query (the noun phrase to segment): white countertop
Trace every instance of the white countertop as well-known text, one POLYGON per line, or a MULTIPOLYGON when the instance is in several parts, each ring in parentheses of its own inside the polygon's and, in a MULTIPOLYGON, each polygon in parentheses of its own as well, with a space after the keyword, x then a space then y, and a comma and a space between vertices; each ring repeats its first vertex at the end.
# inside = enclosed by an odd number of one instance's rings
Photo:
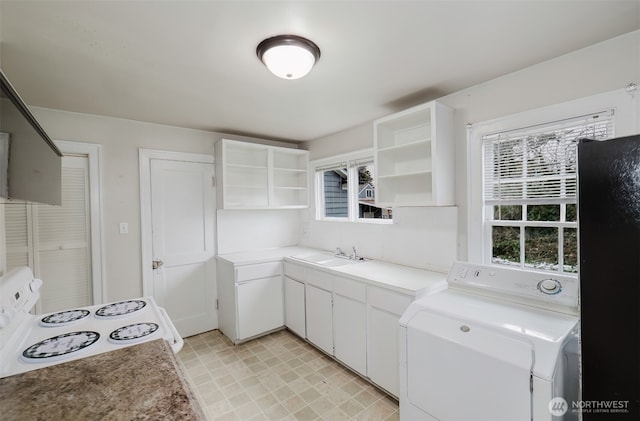
POLYGON ((439 291, 447 288, 447 274, 409 267, 386 262, 370 260, 363 262, 332 268, 336 272, 346 275, 351 278, 365 282, 375 284, 380 284, 407 293, 418 296, 430 292, 439 291))
POLYGON ((225 254, 216 256, 217 259, 226 261, 238 265, 254 264, 278 260, 290 256, 306 254, 317 252, 320 250, 305 247, 295 246, 288 247, 283 247, 250 251, 225 254))
MULTIPOLYGON (((288 261, 349 278, 370 284, 393 289, 403 293, 418 296, 431 292, 446 289, 447 274, 380 261, 371 260, 337 267, 328 267, 300 260, 288 259, 288 261)), ((229 262, 236 265, 254 264, 283 259, 295 256, 322 252, 324 251, 305 247, 293 246, 218 255, 217 259, 229 262)))

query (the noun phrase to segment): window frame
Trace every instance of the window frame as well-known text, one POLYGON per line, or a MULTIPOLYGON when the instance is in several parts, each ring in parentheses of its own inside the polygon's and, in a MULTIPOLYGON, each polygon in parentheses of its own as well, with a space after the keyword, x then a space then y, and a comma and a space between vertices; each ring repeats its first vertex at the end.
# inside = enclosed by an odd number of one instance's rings
MULTIPOLYGON (((546 123, 533 127, 528 127, 506 132, 483 135, 483 203, 485 207, 485 231, 486 253, 485 260, 494 263, 568 274, 577 272, 577 254, 573 271, 565 261, 565 229, 578 229, 577 220, 567 221, 566 205, 577 205, 577 142, 580 138, 592 136, 602 140, 615 137, 615 111, 610 109, 590 115, 546 123), (555 229, 556 249, 554 262, 549 262, 539 266, 529 261, 528 256, 531 250, 527 244, 527 230, 544 229, 555 229), (519 251, 517 261, 508 259, 501 263, 495 261, 501 258, 495 254, 495 231, 497 227, 518 228, 519 251), (557 220, 529 220, 529 209, 536 206, 558 206, 557 220), (495 219, 496 208, 515 206, 520 208, 520 219, 495 219), (541 182, 545 184, 543 189, 529 188, 541 182), (550 140, 558 141, 555 148, 550 140), (558 170, 553 169, 554 162, 558 170), (555 270, 547 266, 554 265, 555 270)), ((577 249, 577 234, 575 238, 577 249)))
POLYGON ((359 218, 358 187, 358 168, 361 166, 371 164, 375 167, 373 149, 366 149, 350 153, 333 156, 314 161, 309 164, 312 171, 314 194, 315 220, 319 221, 342 222, 364 223, 369 224, 393 224, 393 218, 389 219, 377 218, 359 218), (323 170, 328 170, 333 167, 338 168, 343 167, 347 169, 348 191, 348 217, 327 217, 324 213, 325 206, 324 199, 324 183, 323 170))
MULTIPOLYGON (((523 112, 479 123, 467 125, 467 201, 468 205, 467 224, 467 257, 470 262, 493 265, 491 261, 492 247, 491 225, 487 224, 488 212, 493 212, 493 205, 484 205, 484 157, 483 138, 493 133, 506 132, 528 127, 545 125, 554 122, 571 119, 583 115, 595 114, 606 109, 614 109, 614 122, 613 129, 616 137, 634 134, 636 130, 638 117, 635 112, 638 101, 634 91, 629 93, 625 88, 619 90, 523 112)), ((560 228, 566 227, 568 223, 559 221, 545 222, 526 221, 526 215, 522 215, 522 221, 509 221, 508 225, 543 226, 550 226, 560 228)), ((538 270, 529 267, 513 266, 523 270, 538 270)), ((564 272, 565 275, 573 276, 577 274, 564 272)), ((521 244, 520 254, 525 253, 521 244)))

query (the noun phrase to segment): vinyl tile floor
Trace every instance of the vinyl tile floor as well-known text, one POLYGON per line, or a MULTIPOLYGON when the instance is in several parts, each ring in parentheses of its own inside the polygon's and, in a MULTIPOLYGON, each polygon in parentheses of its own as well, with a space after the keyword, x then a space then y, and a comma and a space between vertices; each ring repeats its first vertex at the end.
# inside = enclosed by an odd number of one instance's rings
POLYGON ((208 420, 398 420, 398 402, 290 332, 284 330, 235 346, 220 332, 216 330, 185 339, 184 347, 177 355, 190 385, 197 397, 208 420))

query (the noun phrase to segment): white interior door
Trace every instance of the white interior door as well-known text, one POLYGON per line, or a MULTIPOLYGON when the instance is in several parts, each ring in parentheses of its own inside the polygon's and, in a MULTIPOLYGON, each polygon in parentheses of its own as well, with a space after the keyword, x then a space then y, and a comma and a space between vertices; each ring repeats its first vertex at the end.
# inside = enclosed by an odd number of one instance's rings
MULTIPOLYGON (((152 257, 158 267, 153 270, 153 296, 160 306, 164 307, 183 338, 217 328, 217 317, 215 309, 216 291, 214 237, 214 204, 213 167, 212 163, 193 162, 164 159, 150 159, 150 168, 152 257)), ((152 265, 152 262, 145 261, 144 265, 152 265)))

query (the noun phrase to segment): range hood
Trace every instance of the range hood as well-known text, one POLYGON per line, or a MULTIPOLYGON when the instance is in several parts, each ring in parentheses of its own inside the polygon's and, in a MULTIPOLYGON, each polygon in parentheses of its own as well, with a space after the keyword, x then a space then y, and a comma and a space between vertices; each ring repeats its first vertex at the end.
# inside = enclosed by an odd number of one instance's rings
POLYGON ((42 128, 0 68, 1 93, 0 98, 0 197, 8 199, 2 203, 42 203, 54 205, 61 205, 61 160, 62 154, 42 128))

